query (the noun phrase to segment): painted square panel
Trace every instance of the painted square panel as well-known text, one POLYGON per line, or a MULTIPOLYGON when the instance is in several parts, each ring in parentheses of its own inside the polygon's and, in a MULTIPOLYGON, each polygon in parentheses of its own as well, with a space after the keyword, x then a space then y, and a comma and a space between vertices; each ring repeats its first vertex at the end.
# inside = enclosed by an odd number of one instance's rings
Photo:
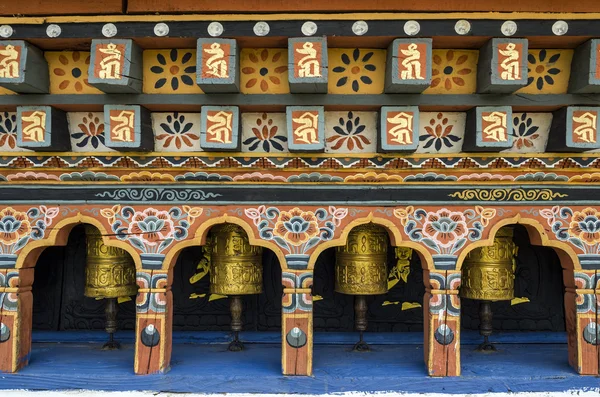
POLYGON ((513 113, 513 146, 509 149, 504 150, 501 152, 524 153, 543 153, 546 149, 553 117, 551 113, 535 113, 513 113))
POLYGON ((104 110, 105 136, 105 146, 119 150, 138 150, 147 151, 153 149, 153 141, 150 120, 150 114, 146 109, 136 105, 105 105, 104 110))
POLYGON ((15 92, 24 93, 48 93, 48 66, 43 54, 39 49, 24 41, 20 40, 7 40, 5 41, 0 41, 0 86, 15 92))
POLYGON ((50 76, 50 94, 102 94, 102 92, 90 84, 88 80, 88 73, 91 60, 90 52, 76 51, 64 51, 60 52, 48 51, 43 54, 47 60, 50 76))
POLYGON ((69 132, 71 144, 71 150, 74 152, 111 152, 115 150, 105 147, 104 116, 102 112, 69 112, 67 115, 69 132))
POLYGON ((63 111, 47 106, 17 106, 17 146, 23 148, 42 151, 67 151, 70 147, 70 143, 67 134, 67 128, 66 115, 63 111))
POLYGON ((142 51, 131 39, 102 39, 100 40, 92 40, 91 49, 91 57, 89 69, 89 83, 103 91, 109 93, 140 93, 142 89, 142 51))
POLYGON ((197 66, 196 81, 204 92, 239 92, 239 58, 236 40, 230 39, 200 38, 197 42, 197 55, 196 62, 197 66))
POLYGON ((397 107, 393 107, 383 106, 380 111, 379 148, 383 152, 411 152, 416 150, 418 145, 419 117, 419 110, 417 106, 397 107))
POLYGON ((323 151, 325 147, 325 115, 323 106, 288 106, 286 110, 288 141, 288 146, 290 151, 323 151))
POLYGON ((436 153, 440 154, 455 153, 461 153, 464 138, 466 123, 466 113, 460 112, 421 112, 419 123, 419 145, 415 153, 436 153))
POLYGON ((379 94, 384 92, 386 60, 386 51, 378 49, 346 48, 330 48, 328 52, 330 71, 328 86, 328 93, 333 94, 379 94))
POLYGON ((201 151, 200 144, 200 135, 201 113, 180 113, 178 112, 170 113, 155 112, 151 114, 154 137, 154 143, 155 151, 160 152, 178 152, 201 151))
POLYGON ((239 108, 235 106, 203 106, 201 113, 201 126, 200 145, 203 149, 216 151, 221 150, 239 150, 239 108))
POLYGON ((423 91, 431 84, 432 74, 432 39, 423 38, 415 39, 398 39, 394 40, 388 49, 388 54, 386 78, 386 92, 395 93, 407 92, 408 93, 418 93, 423 91))
POLYGON ((328 69, 327 38, 323 37, 316 37, 314 38, 292 38, 288 39, 288 58, 290 62, 289 67, 289 79, 291 92, 298 93, 327 93, 328 69))
POLYGON ((562 94, 566 93, 568 89, 571 64, 574 52, 573 50, 538 49, 532 50, 528 50, 528 85, 517 91, 517 93, 526 94, 562 94))
POLYGON ((430 87, 423 92, 425 94, 471 94, 476 92, 477 78, 477 68, 479 55, 479 51, 473 50, 437 49, 432 51, 432 78, 430 87))
POLYGON ((29 151, 31 150, 17 147, 17 129, 18 125, 17 120, 17 112, 0 112, 0 151, 10 152, 15 151, 29 151))
POLYGON ((377 153, 377 144, 378 116, 377 112, 335 111, 325 113, 325 153, 377 153))
POLYGON ((287 49, 275 48, 243 48, 240 54, 240 61, 241 73, 240 78, 241 92, 245 94, 283 94, 290 93, 290 88, 288 78, 288 54, 287 49))
POLYGON ((170 94, 199 94, 203 92, 196 83, 196 49, 163 49, 159 50, 147 50, 143 51, 143 93, 170 94))
POLYGON ((286 113, 242 113, 242 152, 265 153, 277 153, 288 152, 288 138, 286 130, 286 113))

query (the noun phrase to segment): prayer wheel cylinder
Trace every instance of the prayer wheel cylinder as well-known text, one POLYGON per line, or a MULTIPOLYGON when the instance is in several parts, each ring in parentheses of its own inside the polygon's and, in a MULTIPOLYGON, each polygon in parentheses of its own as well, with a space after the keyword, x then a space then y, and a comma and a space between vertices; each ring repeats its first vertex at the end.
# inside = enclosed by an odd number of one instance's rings
POLYGON ((237 296, 242 295, 258 294, 262 292, 262 247, 250 245, 246 232, 239 226, 234 224, 215 225, 211 231, 210 247, 209 251, 211 264, 210 277, 210 292, 214 294, 237 296))
POLYGON ((124 250, 120 248, 112 246, 108 246, 104 244, 99 230, 93 226, 89 225, 85 225, 85 231, 87 244, 86 281, 84 295, 88 297, 100 299, 105 298, 114 298, 130 296, 137 294, 136 273, 135 265, 132 257, 124 250))
POLYGON ((387 293, 387 259, 388 237, 387 232, 381 227, 371 224, 366 224, 353 228, 350 232, 345 246, 337 247, 335 271, 335 291, 341 293, 349 295, 378 295, 387 293))
POLYGON ((503 227, 497 233, 493 245, 478 248, 470 252, 465 259, 462 268, 462 284, 460 288, 460 297, 488 301, 497 301, 510 300, 514 298, 514 283, 516 263, 515 258, 518 249, 513 241, 513 228, 503 227))

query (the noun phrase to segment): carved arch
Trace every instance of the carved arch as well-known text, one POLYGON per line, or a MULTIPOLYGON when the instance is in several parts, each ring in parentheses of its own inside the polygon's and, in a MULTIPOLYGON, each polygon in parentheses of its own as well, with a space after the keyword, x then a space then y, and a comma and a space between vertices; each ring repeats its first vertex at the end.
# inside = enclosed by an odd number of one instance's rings
POLYGON ((45 248, 52 246, 66 246, 69 234, 74 227, 80 224, 89 224, 99 229, 103 239, 103 243, 108 246, 112 246, 120 248, 126 251, 130 254, 134 261, 136 269, 141 269, 141 259, 138 252, 131 245, 126 242, 109 238, 110 234, 102 223, 94 217, 79 214, 61 220, 56 223, 45 238, 35 241, 30 242, 19 252, 16 264, 16 268, 29 268, 35 266, 40 255, 45 248))
POLYGON ((499 229, 507 225, 516 224, 524 226, 527 231, 530 241, 532 245, 550 247, 556 252, 560 259, 561 267, 565 270, 579 270, 581 267, 577 255, 571 246, 564 242, 553 239, 548 236, 542 223, 538 219, 527 217, 523 217, 520 213, 515 216, 501 219, 494 224, 489 230, 487 239, 483 239, 469 244, 460 254, 457 261, 457 270, 460 270, 464 259, 471 250, 481 247, 493 245, 494 238, 499 229))
POLYGON ((210 219, 200 223, 194 234, 194 236, 178 243, 173 246, 166 255, 163 265, 163 269, 172 272, 179 253, 185 248, 193 246, 204 245, 210 228, 218 224, 230 223, 235 224, 243 228, 248 237, 250 244, 263 247, 269 249, 274 252, 282 269, 286 269, 285 255, 275 243, 261 239, 256 237, 254 227, 244 220, 230 215, 224 214, 224 215, 210 219))
POLYGON ((363 224, 372 223, 382 227, 387 231, 392 246, 401 246, 411 248, 418 254, 421 261, 421 265, 424 270, 429 270, 434 269, 432 254, 421 244, 411 241, 404 241, 402 232, 394 222, 388 219, 375 216, 370 212, 368 216, 355 219, 347 224, 340 233, 339 237, 318 245, 311 254, 308 265, 308 269, 314 269, 315 264, 318 257, 322 252, 329 248, 344 245, 351 230, 355 227, 363 224))

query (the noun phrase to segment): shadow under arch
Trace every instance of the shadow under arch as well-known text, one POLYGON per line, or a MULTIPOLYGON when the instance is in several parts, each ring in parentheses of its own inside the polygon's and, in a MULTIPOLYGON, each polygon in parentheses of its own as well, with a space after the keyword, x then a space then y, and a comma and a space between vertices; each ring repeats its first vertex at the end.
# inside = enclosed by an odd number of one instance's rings
POLYGON ((239 218, 225 214, 219 217, 212 218, 206 221, 202 222, 195 232, 193 237, 180 242, 174 245, 172 249, 166 254, 164 262, 169 273, 172 272, 178 257, 182 250, 188 247, 205 245, 207 236, 211 228, 215 225, 229 223, 238 225, 246 232, 250 244, 263 247, 273 251, 278 259, 282 271, 286 268, 285 255, 276 243, 258 238, 254 235, 255 231, 249 223, 239 218))
POLYGON ((45 248, 53 246, 66 246, 70 232, 76 226, 82 224, 89 224, 100 230, 104 245, 121 248, 129 253, 133 259, 137 270, 141 268, 141 259, 139 253, 129 244, 123 241, 117 241, 108 237, 109 233, 101 222, 93 217, 84 215, 78 213, 77 215, 63 219, 56 223, 51 229, 47 237, 39 240, 33 241, 26 245, 18 255, 16 264, 16 268, 34 268, 39 257, 45 248))
MULTIPOLYGON (((485 246, 492 246, 497 232, 502 227, 515 224, 523 226, 527 232, 532 245, 539 246, 549 247, 553 249, 559 257, 561 266, 565 270, 573 271, 582 269, 581 268, 577 255, 573 249, 566 243, 549 238, 542 224, 536 219, 520 216, 522 215, 518 214, 513 217, 502 219, 496 223, 490 228, 489 235, 487 239, 471 243, 463 250, 457 259, 457 265, 456 270, 461 270, 463 262, 469 252, 477 248, 485 246)), ((563 279, 566 287, 573 286, 574 280, 568 278, 566 272, 563 279)))
POLYGON ((402 234, 396 224, 388 219, 377 217, 371 212, 368 216, 362 218, 358 218, 347 224, 341 232, 339 237, 318 245, 311 254, 308 265, 308 269, 313 270, 318 257, 322 252, 331 247, 342 246, 346 243, 348 235, 354 227, 365 224, 371 223, 383 227, 387 232, 390 239, 390 244, 395 247, 398 246, 407 247, 413 249, 419 256, 423 270, 430 270, 434 269, 432 256, 430 252, 420 244, 412 241, 403 241, 402 234))

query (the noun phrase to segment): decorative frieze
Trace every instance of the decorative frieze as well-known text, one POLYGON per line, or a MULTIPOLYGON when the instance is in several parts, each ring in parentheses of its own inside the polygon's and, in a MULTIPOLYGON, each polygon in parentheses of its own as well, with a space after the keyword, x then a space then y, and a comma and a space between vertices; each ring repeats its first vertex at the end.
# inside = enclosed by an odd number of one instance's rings
POLYGON ((43 54, 40 50, 25 41, 19 40, 10 40, 8 41, 0 41, 0 86, 11 90, 18 93, 48 93, 49 89, 49 81, 48 66, 43 54))
POLYGON ((70 142, 68 132, 66 115, 63 111, 47 106, 21 106, 17 108, 17 147, 39 151, 66 151, 70 150, 70 142))
POLYGON ((528 62, 527 58, 528 50, 528 41, 524 39, 498 38, 493 38, 480 50, 478 68, 477 82, 478 92, 483 93, 511 93, 527 85, 528 83, 528 62))
POLYGON ((240 117, 239 108, 235 106, 203 106, 201 113, 201 120, 200 143, 201 148, 208 151, 219 151, 223 150, 230 151, 234 151, 239 150, 240 143, 239 140, 239 119, 240 117))
POLYGON ((197 40, 196 65, 196 82, 201 89, 206 93, 220 93, 239 92, 240 88, 239 63, 239 51, 235 39, 202 38, 197 40))
POLYGON ((383 106, 380 112, 380 126, 378 144, 379 151, 384 152, 412 152, 416 150, 418 146, 419 139, 418 135, 419 131, 419 110, 417 106, 401 107, 393 107, 383 106))
POLYGON ((327 39, 324 37, 316 37, 314 38, 290 38, 288 41, 288 57, 289 65, 288 69, 290 89, 291 93, 327 93, 328 75, 328 66, 327 39))
POLYGON ((288 138, 288 147, 291 152, 298 151, 306 151, 319 152, 324 150, 325 146, 325 126, 324 107, 320 106, 288 106, 286 110, 288 138))
POLYGON ((552 151, 564 152, 569 151, 573 152, 599 149, 600 145, 598 138, 598 131, 600 127, 600 107, 581 107, 572 106, 561 109, 554 113, 553 120, 548 143, 547 150, 552 151))
POLYGON ((432 78, 432 39, 424 38, 414 39, 395 39, 388 48, 387 57, 387 67, 385 79, 385 93, 421 93, 430 86, 432 78))
POLYGON ((91 49, 91 56, 88 74, 88 83, 106 93, 142 93, 142 87, 143 61, 142 51, 131 39, 101 39, 99 40, 92 40, 91 49))
POLYGON ((149 111, 141 106, 133 105, 105 105, 104 109, 105 139, 105 145, 110 148, 125 151, 149 151, 153 150, 154 144, 151 123, 151 119, 149 111))
POLYGON ((569 92, 574 93, 600 93, 600 39, 591 39, 578 47, 575 52, 573 60, 569 84, 569 92))
POLYGON ((477 107, 471 110, 467 114, 467 123, 463 151, 498 151, 512 147, 513 139, 512 108, 508 106, 499 106, 497 107, 477 107))

